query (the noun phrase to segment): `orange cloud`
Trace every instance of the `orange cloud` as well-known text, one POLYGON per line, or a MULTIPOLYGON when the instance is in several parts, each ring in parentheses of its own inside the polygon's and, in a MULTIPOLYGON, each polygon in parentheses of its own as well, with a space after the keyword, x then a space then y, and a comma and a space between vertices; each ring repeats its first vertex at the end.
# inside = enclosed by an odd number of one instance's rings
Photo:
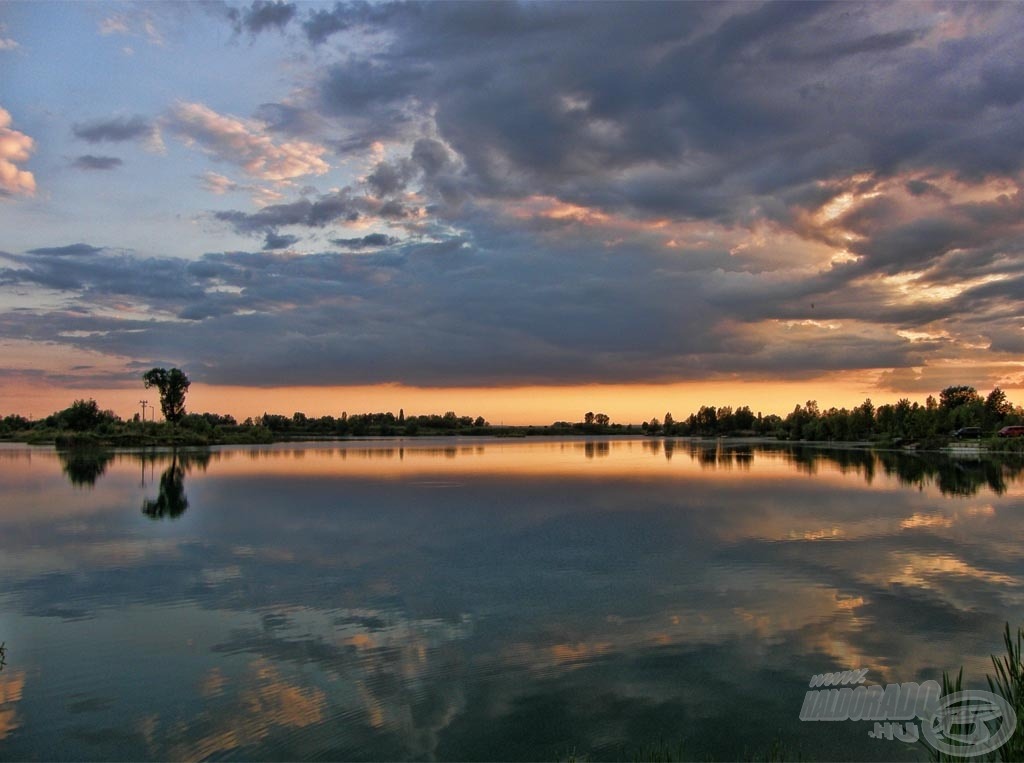
POLYGON ((19 168, 16 164, 28 161, 35 147, 34 140, 29 136, 11 128, 12 118, 9 112, 0 107, 0 197, 19 195, 34 195, 36 188, 36 182, 32 172, 19 168))
POLYGON ((262 124, 220 114, 200 103, 180 102, 172 108, 169 117, 169 126, 189 145, 198 145, 205 152, 220 160, 238 164, 248 175, 266 180, 283 181, 309 175, 324 175, 329 169, 329 164, 321 157, 327 152, 324 146, 305 141, 274 142, 266 135, 262 124))

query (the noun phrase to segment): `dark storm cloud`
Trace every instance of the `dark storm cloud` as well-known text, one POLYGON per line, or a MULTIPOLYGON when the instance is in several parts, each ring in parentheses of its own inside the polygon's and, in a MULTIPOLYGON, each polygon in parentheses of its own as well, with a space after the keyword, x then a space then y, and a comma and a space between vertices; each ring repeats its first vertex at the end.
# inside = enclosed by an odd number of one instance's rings
POLYGON ((323 195, 314 201, 303 199, 290 203, 267 206, 253 213, 246 213, 239 211, 220 211, 214 213, 215 219, 228 223, 240 234, 265 233, 282 226, 292 225, 319 228, 336 221, 354 222, 359 219, 361 206, 365 206, 360 200, 352 196, 348 188, 335 193, 323 195))
POLYGON ((394 245, 398 243, 398 239, 381 233, 372 233, 362 237, 352 238, 342 238, 332 239, 331 242, 340 247, 351 249, 376 248, 394 245))
POLYGON ((379 162, 365 180, 376 196, 392 195, 405 189, 408 183, 413 177, 415 173, 415 167, 409 159, 395 162, 379 162))
POLYGON ((928 38, 943 33, 933 22, 876 7, 823 4, 559 4, 343 4, 308 15, 305 29, 314 42, 344 30, 387 31, 389 40, 368 56, 351 55, 329 68, 319 87, 323 108, 330 113, 377 120, 381 135, 394 132, 389 120, 423 103, 433 109, 441 136, 458 152, 478 186, 492 195, 545 193, 611 210, 733 220, 749 202, 806 182, 875 167, 888 174, 913 166, 936 166, 966 175, 1020 169, 1023 137, 1015 130, 1021 101, 1016 51, 1021 41, 1020 9, 1012 6, 948 8, 951 23, 999 25, 984 46, 928 38))
POLYGON ((281 32, 294 17, 297 11, 297 5, 281 0, 254 0, 251 6, 242 10, 232 9, 228 12, 228 18, 233 21, 237 32, 247 31, 254 36, 267 29, 274 28, 281 32))
POLYGON ((451 163, 451 157, 446 147, 438 141, 432 139, 422 138, 415 142, 411 156, 411 160, 418 165, 428 177, 432 177, 446 168, 451 163))
MULTIPOLYGON (((374 197, 355 195, 348 187, 338 191, 321 195, 312 200, 305 198, 289 203, 270 205, 252 213, 235 210, 217 211, 212 213, 213 218, 229 225, 237 232, 244 235, 277 233, 278 228, 288 226, 316 229, 320 229, 333 225, 341 225, 378 218, 385 221, 403 221, 413 216, 413 208, 397 199, 380 200, 374 197)), ((368 180, 368 185, 383 193, 383 188, 391 188, 393 193, 398 190, 393 185, 398 182, 391 174, 383 174, 374 180, 368 180)))
MULTIPOLYGON (((512 230, 491 230, 481 221, 476 244, 462 237, 433 243, 399 242, 380 233, 338 243, 354 251, 293 256, 266 252, 210 253, 195 261, 110 255, 76 261, 78 268, 25 255, 17 268, 0 271, 0 283, 37 285, 78 293, 84 305, 136 304, 176 316, 178 321, 103 323, 103 330, 90 331, 88 320, 74 322, 84 334, 66 337, 67 316, 6 315, 0 323, 0 335, 66 342, 104 353, 137 356, 139 347, 159 347, 163 356, 197 369, 196 379, 222 383, 243 378, 267 385, 299 383, 314 376, 320 384, 396 381, 426 385, 535 383, 703 378, 720 372, 805 378, 827 369, 920 365, 925 347, 914 347, 891 332, 883 336, 837 334, 814 346, 799 329, 778 334, 768 345, 731 319, 729 307, 708 295, 720 290, 721 271, 673 271, 671 254, 597 252, 588 241, 562 246, 541 261, 533 254, 533 237, 512 230), (579 271, 580 258, 587 258, 587 271, 579 271)), ((777 313, 767 300, 749 318, 761 321, 777 313)))
POLYGON ((297 243, 300 239, 298 236, 288 235, 281 235, 269 232, 265 236, 264 250, 277 250, 287 248, 297 243))
POLYGON ((111 170, 122 166, 124 162, 120 158, 107 156, 83 155, 74 159, 72 163, 75 168, 86 170, 111 170))
POLYGON ((381 18, 381 11, 375 9, 367 3, 358 1, 349 3, 336 3, 332 9, 318 9, 310 12, 303 24, 303 29, 310 43, 318 45, 326 41, 329 37, 350 27, 370 17, 381 18))
POLYGON ((308 137, 316 135, 324 128, 325 120, 316 111, 292 105, 280 103, 264 103, 257 108, 255 114, 256 118, 264 122, 269 130, 291 136, 308 137))
POLYGON ((111 142, 122 142, 152 137, 155 128, 147 119, 141 116, 132 117, 117 117, 74 124, 72 130, 75 136, 90 143, 111 142))
POLYGON ((27 254, 46 256, 54 256, 59 257, 72 256, 76 257, 81 256, 89 256, 98 254, 103 251, 103 247, 97 247, 82 243, 76 243, 63 246, 49 247, 45 247, 28 250, 27 254))
POLYGON ((0 269, 0 283, 15 284, 33 284, 46 288, 81 293, 88 304, 106 304, 111 297, 133 297, 146 300, 156 307, 163 307, 175 300, 199 296, 203 291, 184 278, 187 262, 173 258, 142 258, 130 254, 102 255, 103 249, 83 244, 29 250, 25 256, 10 256, 21 268, 0 269))

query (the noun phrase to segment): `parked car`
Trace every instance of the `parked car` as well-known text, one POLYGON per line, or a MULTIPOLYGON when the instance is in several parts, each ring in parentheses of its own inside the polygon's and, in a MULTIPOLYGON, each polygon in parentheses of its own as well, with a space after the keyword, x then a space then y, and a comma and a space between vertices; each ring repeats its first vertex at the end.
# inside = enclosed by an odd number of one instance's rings
POLYGON ((980 439, 981 435, 981 429, 978 427, 962 427, 951 434, 956 439, 980 439))
POLYGON ((996 434, 1000 437, 1019 437, 1024 436, 1024 426, 1018 425, 1004 427, 996 434))

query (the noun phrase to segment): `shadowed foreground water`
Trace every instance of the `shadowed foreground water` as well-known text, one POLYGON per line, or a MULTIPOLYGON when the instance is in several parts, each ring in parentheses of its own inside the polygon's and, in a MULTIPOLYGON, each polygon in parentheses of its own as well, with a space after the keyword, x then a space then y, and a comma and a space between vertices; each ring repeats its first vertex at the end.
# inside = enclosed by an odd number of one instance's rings
POLYGON ((60 453, 14 446, 0 449, 0 639, 8 648, 0 678, 0 759, 351 759, 558 760, 573 752, 594 759, 627 757, 662 740, 699 759, 763 756, 777 739, 807 759, 921 759, 918 746, 868 738, 869 723, 801 723, 798 714, 810 674, 866 666, 870 682, 924 681, 964 664, 969 683, 981 686, 1005 621, 1024 621, 1024 484, 1018 463, 966 458, 641 441, 413 441, 147 453, 60 453))

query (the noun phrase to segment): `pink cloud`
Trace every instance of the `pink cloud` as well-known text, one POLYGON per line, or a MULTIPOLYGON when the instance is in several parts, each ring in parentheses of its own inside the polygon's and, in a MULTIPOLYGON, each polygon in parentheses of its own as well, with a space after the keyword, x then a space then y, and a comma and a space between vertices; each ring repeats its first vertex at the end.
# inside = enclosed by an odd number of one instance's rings
POLYGON ((34 148, 34 140, 29 136, 11 128, 12 120, 11 115, 0 106, 0 197, 22 194, 33 195, 37 187, 32 172, 18 168, 17 163, 27 162, 34 148))
POLYGON ((310 175, 324 175, 330 166, 321 158, 326 152, 326 147, 306 141, 293 141, 276 143, 265 133, 263 123, 220 114, 202 104, 182 102, 173 107, 166 121, 167 126, 190 146, 196 146, 216 159, 238 165, 251 177, 273 181, 284 181, 310 175))

